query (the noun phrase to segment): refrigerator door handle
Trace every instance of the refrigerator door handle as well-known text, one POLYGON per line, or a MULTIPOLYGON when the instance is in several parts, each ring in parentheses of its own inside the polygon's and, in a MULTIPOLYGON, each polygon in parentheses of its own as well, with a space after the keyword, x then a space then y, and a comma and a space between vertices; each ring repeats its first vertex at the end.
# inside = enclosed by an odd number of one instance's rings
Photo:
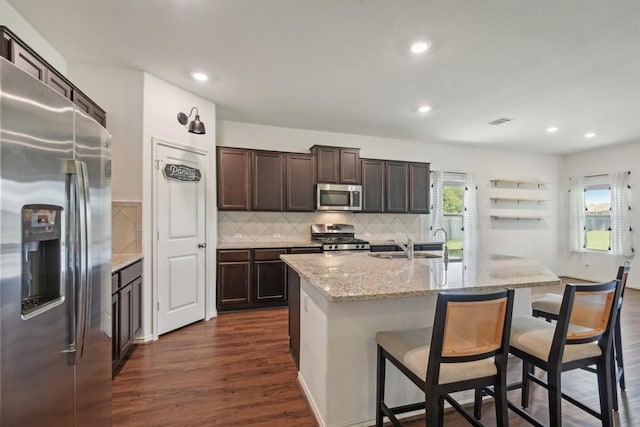
POLYGON ((69 365, 74 365, 76 360, 77 344, 76 336, 77 334, 76 302, 77 298, 77 270, 76 272, 78 244, 76 222, 77 224, 78 203, 77 196, 78 178, 77 163, 73 160, 68 160, 66 166, 65 173, 68 175, 66 183, 66 200, 65 209, 67 213, 65 221, 66 236, 65 251, 65 269, 67 273, 65 281, 68 296, 67 300, 69 305, 69 339, 66 350, 64 352, 69 354, 68 361, 69 365))
POLYGON ((83 322, 79 326, 83 328, 82 336, 80 341, 81 347, 79 358, 83 358, 91 323, 92 279, 92 226, 91 215, 90 188, 87 164, 84 162, 79 162, 82 175, 82 180, 83 186, 81 190, 83 193, 83 203, 80 207, 84 212, 84 221, 82 222, 84 244, 82 264, 84 267, 84 280, 83 284, 84 288, 84 299, 80 301, 81 305, 79 306, 84 312, 83 322))
POLYGON ((72 250, 69 251, 71 257, 73 285, 73 304, 71 318, 71 324, 74 328, 72 342, 67 351, 73 354, 71 364, 75 364, 83 357, 86 338, 88 317, 90 317, 89 281, 88 266, 89 259, 87 218, 88 212, 88 177, 85 163, 77 160, 70 160, 67 164, 67 173, 75 177, 75 184, 73 188, 73 202, 70 207, 72 218, 70 222, 70 237, 72 250))

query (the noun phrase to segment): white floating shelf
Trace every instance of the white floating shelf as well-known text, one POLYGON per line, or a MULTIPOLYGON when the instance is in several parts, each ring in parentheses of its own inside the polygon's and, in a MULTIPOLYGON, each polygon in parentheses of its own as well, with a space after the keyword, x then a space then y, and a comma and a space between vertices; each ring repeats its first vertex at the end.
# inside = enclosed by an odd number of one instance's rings
POLYGON ((515 215, 491 215, 491 218, 495 220, 537 220, 539 221, 546 218, 547 217, 541 216, 537 216, 515 215))
POLYGON ((496 197, 492 197, 491 200, 495 203, 500 202, 498 201, 509 202, 514 202, 518 203, 523 202, 530 202, 541 203, 550 201, 548 199, 528 198, 516 198, 496 197))
POLYGON ((524 187, 536 187, 540 189, 549 183, 544 182, 534 181, 512 180, 502 179, 494 179, 490 181, 494 187, 499 187, 503 184, 517 188, 524 187))

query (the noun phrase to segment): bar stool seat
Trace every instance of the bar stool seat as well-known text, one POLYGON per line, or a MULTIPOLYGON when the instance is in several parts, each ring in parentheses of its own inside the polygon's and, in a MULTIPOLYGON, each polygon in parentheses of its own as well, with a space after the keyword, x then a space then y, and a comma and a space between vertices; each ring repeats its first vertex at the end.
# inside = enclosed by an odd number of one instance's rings
POLYGON ((554 315, 553 317, 549 316, 549 318, 553 319, 557 319, 562 301, 562 295, 550 293, 546 293, 542 298, 532 302, 531 307, 532 307, 533 315, 537 317, 548 317, 544 315, 546 314, 554 315))
MULTIPOLYGON (((395 358, 400 361, 419 378, 426 378, 432 332, 434 328, 420 328, 422 329, 395 331, 385 331, 376 333, 376 342, 395 358)), ((483 359, 476 361, 453 363, 441 363, 438 383, 443 384, 497 375, 496 366, 492 359, 483 359)))
MULTIPOLYGON (((510 346, 533 356, 543 361, 548 362, 551 346, 555 331, 555 325, 549 323, 540 319, 528 316, 514 316, 512 322, 510 346)), ((572 361, 601 356, 602 352, 597 342, 590 342, 588 343, 565 346, 562 359, 562 363, 567 363, 572 361)), ((568 329, 569 333, 577 333, 590 331, 590 329, 570 324, 568 329)))

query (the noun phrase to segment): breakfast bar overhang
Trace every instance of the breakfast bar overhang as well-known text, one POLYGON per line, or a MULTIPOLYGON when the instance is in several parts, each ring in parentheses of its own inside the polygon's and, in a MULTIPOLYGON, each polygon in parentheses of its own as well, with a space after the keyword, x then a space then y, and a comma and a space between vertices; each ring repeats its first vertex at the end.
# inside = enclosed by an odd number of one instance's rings
MULTIPOLYGON (((437 293, 442 291, 461 292, 476 292, 507 288, 516 288, 515 314, 530 314, 530 287, 560 285, 560 279, 536 260, 505 255, 465 253, 464 259, 457 262, 447 262, 436 253, 426 253, 414 259, 387 257, 366 252, 340 252, 330 253, 280 256, 289 267, 290 324, 299 330, 299 362, 298 378, 320 426, 371 426, 375 416, 376 346, 374 337, 377 331, 427 327, 432 325, 437 293)), ((393 369, 387 371, 386 401, 393 405, 417 402, 425 398, 416 387, 393 369)))

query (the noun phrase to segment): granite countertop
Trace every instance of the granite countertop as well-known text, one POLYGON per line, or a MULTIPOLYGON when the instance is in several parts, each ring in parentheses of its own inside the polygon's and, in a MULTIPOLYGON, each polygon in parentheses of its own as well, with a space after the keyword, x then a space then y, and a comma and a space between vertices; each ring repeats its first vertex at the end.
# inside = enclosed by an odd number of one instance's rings
POLYGON ((138 254, 132 253, 134 254, 112 254, 112 259, 111 263, 112 267, 112 274, 130 265, 143 258, 143 254, 137 253, 138 254))
MULTIPOLYGON (((466 252, 464 262, 448 262, 447 267, 441 257, 433 258, 418 258, 411 260, 404 258, 387 259, 370 256, 368 252, 334 252, 318 254, 296 255, 280 255, 281 259, 309 282, 331 301, 342 302, 420 296, 435 294, 441 291, 485 291, 503 287, 518 288, 559 285, 561 280, 537 260, 494 254, 478 255, 466 252)), ((440 251, 428 252, 435 255, 440 255, 440 251)))
POLYGON ((323 246, 319 242, 303 241, 248 241, 238 240, 240 241, 228 242, 221 242, 217 244, 217 249, 241 249, 264 248, 277 248, 300 247, 319 247, 323 246))
MULTIPOLYGON (((394 240, 388 239, 390 240, 369 240, 370 246, 371 245, 392 245, 397 244, 394 240)), ((434 241, 427 241, 415 240, 417 241, 413 241, 414 245, 433 244, 438 244, 442 245, 443 243, 444 242, 434 241)), ((406 239, 404 240, 400 240, 400 243, 406 244, 406 239)), ((368 240, 369 239, 364 238, 364 240, 368 240)))

